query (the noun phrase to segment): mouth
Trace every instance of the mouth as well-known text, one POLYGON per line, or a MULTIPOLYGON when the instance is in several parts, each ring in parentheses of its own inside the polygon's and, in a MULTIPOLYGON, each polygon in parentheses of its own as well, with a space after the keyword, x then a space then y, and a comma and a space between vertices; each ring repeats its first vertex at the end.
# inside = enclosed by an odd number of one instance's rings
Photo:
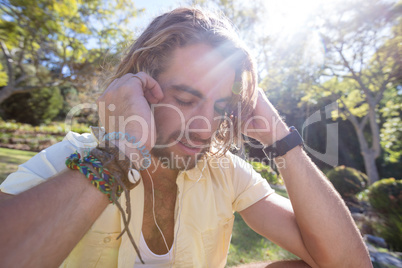
POLYGON ((205 149, 206 144, 202 143, 198 144, 195 144, 195 146, 190 144, 185 141, 178 141, 178 144, 180 148, 188 154, 196 154, 201 152, 204 147, 205 149))

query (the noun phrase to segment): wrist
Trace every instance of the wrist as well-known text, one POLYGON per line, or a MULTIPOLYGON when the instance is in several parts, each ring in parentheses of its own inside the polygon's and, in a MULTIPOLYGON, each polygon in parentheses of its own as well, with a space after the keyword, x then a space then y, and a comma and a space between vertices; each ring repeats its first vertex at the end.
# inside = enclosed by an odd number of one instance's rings
POLYGON ((95 148, 91 152, 86 155, 82 155, 77 151, 69 156, 67 158, 65 163, 67 167, 73 170, 76 170, 83 174, 95 187, 103 193, 107 195, 110 203, 114 203, 120 196, 124 189, 123 188, 120 177, 120 171, 112 175, 111 172, 106 165, 110 165, 113 160, 110 155, 95 148), (104 158, 101 160, 99 159, 104 158), (103 161, 105 164, 104 166, 103 161))
POLYGON ((121 134, 114 132, 110 134, 106 134, 103 128, 91 127, 92 134, 97 140, 98 146, 90 151, 91 154, 101 161, 102 165, 108 169, 116 179, 125 185, 127 189, 131 189, 135 187, 138 183, 140 178, 139 172, 136 170, 137 166, 133 166, 133 164, 130 160, 126 153, 125 155, 124 146, 122 150, 119 148, 124 145, 125 147, 124 142, 120 142, 121 134))
POLYGON ((266 146, 262 149, 264 153, 268 158, 273 159, 277 157, 285 155, 288 152, 297 147, 301 147, 304 143, 302 138, 301 136, 295 127, 291 126, 288 130, 288 134, 284 137, 278 140, 270 146, 266 146))
POLYGON ((151 156, 149 151, 145 145, 141 145, 134 135, 133 137, 127 133, 117 132, 105 133, 103 128, 91 127, 93 135, 97 138, 98 142, 98 147, 107 152, 113 155, 115 160, 124 165, 121 169, 129 171, 133 168, 139 170, 143 170, 148 168, 151 164, 151 156))
POLYGON ((266 135, 260 140, 259 140, 264 147, 267 147, 284 138, 288 135, 290 134, 289 127, 283 122, 279 123, 281 124, 276 124, 272 129, 270 132, 270 135, 266 135))

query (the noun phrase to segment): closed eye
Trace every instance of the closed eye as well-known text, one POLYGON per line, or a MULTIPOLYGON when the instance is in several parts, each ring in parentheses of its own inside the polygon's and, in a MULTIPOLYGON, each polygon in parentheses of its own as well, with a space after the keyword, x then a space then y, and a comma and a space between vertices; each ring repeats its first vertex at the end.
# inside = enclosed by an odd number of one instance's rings
POLYGON ((184 101, 177 98, 176 97, 176 102, 177 102, 179 106, 184 106, 186 107, 191 106, 195 103, 192 101, 184 101))

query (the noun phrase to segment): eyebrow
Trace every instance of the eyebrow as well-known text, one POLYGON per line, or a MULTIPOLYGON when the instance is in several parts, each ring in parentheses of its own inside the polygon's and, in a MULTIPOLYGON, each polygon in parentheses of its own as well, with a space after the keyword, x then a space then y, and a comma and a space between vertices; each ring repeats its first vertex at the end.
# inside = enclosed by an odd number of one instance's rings
POLYGON ((203 94, 198 90, 189 86, 180 84, 181 85, 172 85, 172 88, 178 91, 186 92, 191 94, 201 99, 203 99, 205 98, 203 94))
MULTIPOLYGON (((189 93, 201 99, 205 99, 205 96, 198 90, 192 87, 185 85, 179 84, 181 85, 172 85, 171 87, 174 89, 178 91, 185 92, 189 93)), ((217 100, 216 102, 219 102, 230 101, 230 100, 232 96, 227 97, 223 98, 217 100)))

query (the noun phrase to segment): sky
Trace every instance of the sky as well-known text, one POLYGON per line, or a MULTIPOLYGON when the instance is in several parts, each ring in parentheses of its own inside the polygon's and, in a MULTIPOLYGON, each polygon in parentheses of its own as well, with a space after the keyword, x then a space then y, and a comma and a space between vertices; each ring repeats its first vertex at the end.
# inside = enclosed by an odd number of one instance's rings
MULTIPOLYGON (((310 14, 318 7, 339 0, 262 0, 264 7, 267 11, 267 29, 273 32, 281 32, 289 34, 297 30, 297 28, 301 27, 310 14)), ((181 0, 135 0, 134 2, 137 8, 145 8, 144 14, 135 20, 135 25, 143 28, 156 16, 164 12, 172 9, 181 5, 185 5, 189 1, 181 0)), ((244 0, 241 2, 247 3, 248 0, 244 0)))
MULTIPOLYGON (((289 42, 293 36, 304 29, 306 22, 311 14, 319 7, 340 0, 262 0, 263 7, 266 11, 266 18, 265 22, 262 26, 261 33, 273 36, 281 43, 285 44, 289 42)), ((137 37, 151 21, 154 17, 179 6, 186 6, 189 1, 183 0, 135 0, 134 2, 137 9, 145 8, 145 12, 140 16, 134 19, 132 27, 136 32, 137 37)), ((311 32, 309 50, 303 56, 312 63, 322 65, 324 58, 324 50, 323 45, 317 33, 311 32)), ((247 4, 247 0, 239 0, 243 4, 247 4)))
POLYGON ((181 5, 185 2, 181 0, 136 0, 134 1, 136 9, 140 9, 145 8, 145 12, 134 21, 134 26, 138 27, 139 29, 137 30, 143 30, 150 23, 153 18, 165 12, 181 5))

